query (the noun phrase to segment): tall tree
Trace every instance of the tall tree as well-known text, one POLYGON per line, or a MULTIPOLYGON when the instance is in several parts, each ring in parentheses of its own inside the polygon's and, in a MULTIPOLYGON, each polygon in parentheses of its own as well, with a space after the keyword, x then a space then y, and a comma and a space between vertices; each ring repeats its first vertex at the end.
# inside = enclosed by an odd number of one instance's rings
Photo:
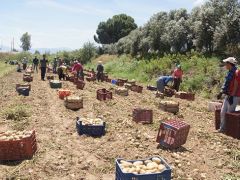
POLYGON ((28 32, 27 32, 23 34, 20 40, 22 44, 21 45, 21 49, 22 47, 23 51, 27 51, 30 50, 31 46, 31 36, 32 35, 28 34, 28 32))
POLYGON ((126 36, 133 30, 137 28, 137 26, 133 18, 124 14, 119 14, 121 15, 116 15, 109 19, 105 22, 100 22, 100 23, 96 32, 97 33, 97 37, 95 34, 94 38, 97 43, 105 44, 109 44, 118 42, 118 40, 126 36))

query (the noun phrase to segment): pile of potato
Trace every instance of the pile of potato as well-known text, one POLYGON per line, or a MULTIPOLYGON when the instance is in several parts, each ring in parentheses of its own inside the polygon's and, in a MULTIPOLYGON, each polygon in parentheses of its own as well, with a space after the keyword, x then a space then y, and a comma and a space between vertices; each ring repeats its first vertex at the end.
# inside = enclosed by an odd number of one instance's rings
POLYGON ((82 125, 103 125, 103 123, 102 119, 98 118, 80 118, 79 122, 80 121, 82 121, 82 125))
POLYGON ((0 141, 9 141, 16 140, 20 140, 24 138, 27 138, 31 136, 33 132, 31 131, 17 131, 11 130, 13 131, 8 131, 1 133, 0 134, 0 141))
POLYGON ((160 173, 164 171, 166 169, 165 164, 164 166, 161 162, 161 159, 157 157, 155 157, 150 160, 140 161, 130 162, 123 160, 120 161, 120 168, 121 168, 123 173, 127 173, 142 174, 160 173))

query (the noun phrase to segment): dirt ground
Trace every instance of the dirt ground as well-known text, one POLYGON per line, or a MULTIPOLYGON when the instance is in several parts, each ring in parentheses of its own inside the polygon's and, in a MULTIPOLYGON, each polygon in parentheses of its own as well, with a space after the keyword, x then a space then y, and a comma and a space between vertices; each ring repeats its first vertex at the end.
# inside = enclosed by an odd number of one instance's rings
POLYGON ((156 138, 160 121, 166 118, 172 117, 174 115, 161 111, 156 104, 161 100, 155 98, 154 93, 144 89, 143 94, 131 92, 128 97, 122 97, 114 94, 113 100, 105 102, 101 102, 96 99, 96 90, 102 88, 108 88, 113 87, 107 83, 87 83, 84 90, 77 90, 75 85, 69 82, 63 82, 63 88, 69 88, 76 95, 82 96, 84 100, 84 108, 78 111, 72 111, 65 108, 63 101, 59 99, 57 91, 50 88, 48 81, 40 81, 40 74, 34 74, 34 80, 32 83, 32 90, 29 97, 18 96, 15 90, 15 84, 22 81, 22 74, 14 73, 0 79, 0 104, 1 112, 4 112, 6 108, 20 104, 28 105, 30 113, 30 117, 22 121, 16 121, 6 120, 3 114, 0 118, 0 131, 11 129, 35 129, 37 138, 38 150, 33 159, 19 162, 0 162, 0 179, 54 179, 111 180, 115 179, 115 158, 136 159, 145 158, 158 155, 166 159, 173 169, 173 179, 192 180, 190 179, 198 180, 202 179, 217 180, 231 178, 240 179, 240 141, 215 132, 214 127, 214 114, 207 111, 207 100, 197 97, 194 102, 171 98, 180 103, 180 112, 178 116, 183 117, 185 121, 191 125, 187 143, 182 147, 174 151, 165 150, 157 147, 156 138), (107 126, 107 131, 106 135, 100 138, 95 138, 84 136, 79 136, 76 131, 75 125, 77 116, 86 116, 91 113, 103 116, 107 126), (152 125, 144 125, 133 123, 131 115, 134 107, 146 107, 154 111, 154 121, 152 125))

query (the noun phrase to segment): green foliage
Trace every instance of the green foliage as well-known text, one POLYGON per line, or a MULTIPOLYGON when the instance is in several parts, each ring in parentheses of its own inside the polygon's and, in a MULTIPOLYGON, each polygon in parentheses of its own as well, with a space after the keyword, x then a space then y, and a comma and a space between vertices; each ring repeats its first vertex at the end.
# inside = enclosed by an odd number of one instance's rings
MULTIPOLYGON (((144 59, 139 60, 130 56, 124 55, 117 57, 113 60, 106 63, 105 68, 106 72, 111 76, 115 78, 121 78, 134 79, 144 84, 150 84, 155 85, 158 77, 162 75, 171 75, 171 71, 174 69, 176 63, 180 63, 184 72, 183 82, 181 85, 181 90, 188 91, 199 92, 205 97, 209 98, 219 90, 221 82, 220 81, 223 77, 225 72, 222 71, 219 65, 219 60, 216 58, 206 58, 198 53, 194 53, 190 55, 172 54, 168 54, 161 58, 156 58, 148 60, 144 59)), ((88 65, 88 67, 94 67, 89 65, 88 65)))
POLYGON ((30 50, 31 46, 31 36, 32 35, 28 34, 28 32, 27 32, 23 34, 20 40, 22 44, 21 45, 21 49, 22 47, 23 51, 27 51, 30 50))
POLYGON ((5 62, 0 62, 0 78, 4 76, 15 69, 15 66, 14 66, 7 64, 3 63, 5 62))
MULTIPOLYGON (((103 49, 105 53, 114 54, 131 54, 132 56, 149 58, 159 56, 163 57, 165 53, 184 53, 189 52, 193 49, 211 56, 214 53, 221 56, 231 56, 240 57, 240 2, 237 0, 211 0, 199 7, 194 8, 191 13, 188 14, 186 9, 173 10, 169 12, 160 12, 152 16, 148 22, 144 26, 134 30, 126 36, 118 40, 110 41, 108 46, 104 46, 103 49)), ((107 33, 103 34, 107 36, 107 33)))
POLYGON ((100 23, 96 32, 98 36, 94 36, 94 38, 97 43, 106 44, 116 43, 117 41, 123 37, 127 36, 131 31, 137 28, 137 26, 135 23, 133 18, 124 14, 119 14, 121 15, 116 15, 109 19, 105 22, 100 22, 100 23))
POLYGON ((29 107, 28 107, 25 105, 14 105, 9 107, 3 112, 3 113, 6 119, 9 120, 19 121, 23 120, 28 117, 30 116, 29 111, 29 107))

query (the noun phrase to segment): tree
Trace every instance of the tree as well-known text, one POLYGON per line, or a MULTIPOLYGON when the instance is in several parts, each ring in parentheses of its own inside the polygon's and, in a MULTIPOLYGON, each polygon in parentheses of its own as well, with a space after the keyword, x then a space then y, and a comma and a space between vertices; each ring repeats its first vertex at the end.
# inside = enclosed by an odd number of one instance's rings
POLYGON ((124 14, 119 14, 121 15, 116 15, 109 19, 105 22, 100 22, 100 23, 96 32, 97 36, 95 34, 94 39, 97 43, 105 44, 109 44, 118 42, 118 40, 126 36, 133 30, 137 28, 137 26, 135 23, 133 18, 124 14))
POLYGON ((88 42, 84 44, 82 49, 80 50, 81 54, 81 57, 80 58, 82 63, 84 64, 90 62, 92 58, 96 55, 96 48, 94 44, 90 42, 88 42))
POLYGON ((22 44, 21 45, 21 49, 22 47, 23 51, 27 51, 30 50, 31 46, 31 36, 32 35, 28 34, 28 32, 27 32, 23 34, 20 40, 22 44))

